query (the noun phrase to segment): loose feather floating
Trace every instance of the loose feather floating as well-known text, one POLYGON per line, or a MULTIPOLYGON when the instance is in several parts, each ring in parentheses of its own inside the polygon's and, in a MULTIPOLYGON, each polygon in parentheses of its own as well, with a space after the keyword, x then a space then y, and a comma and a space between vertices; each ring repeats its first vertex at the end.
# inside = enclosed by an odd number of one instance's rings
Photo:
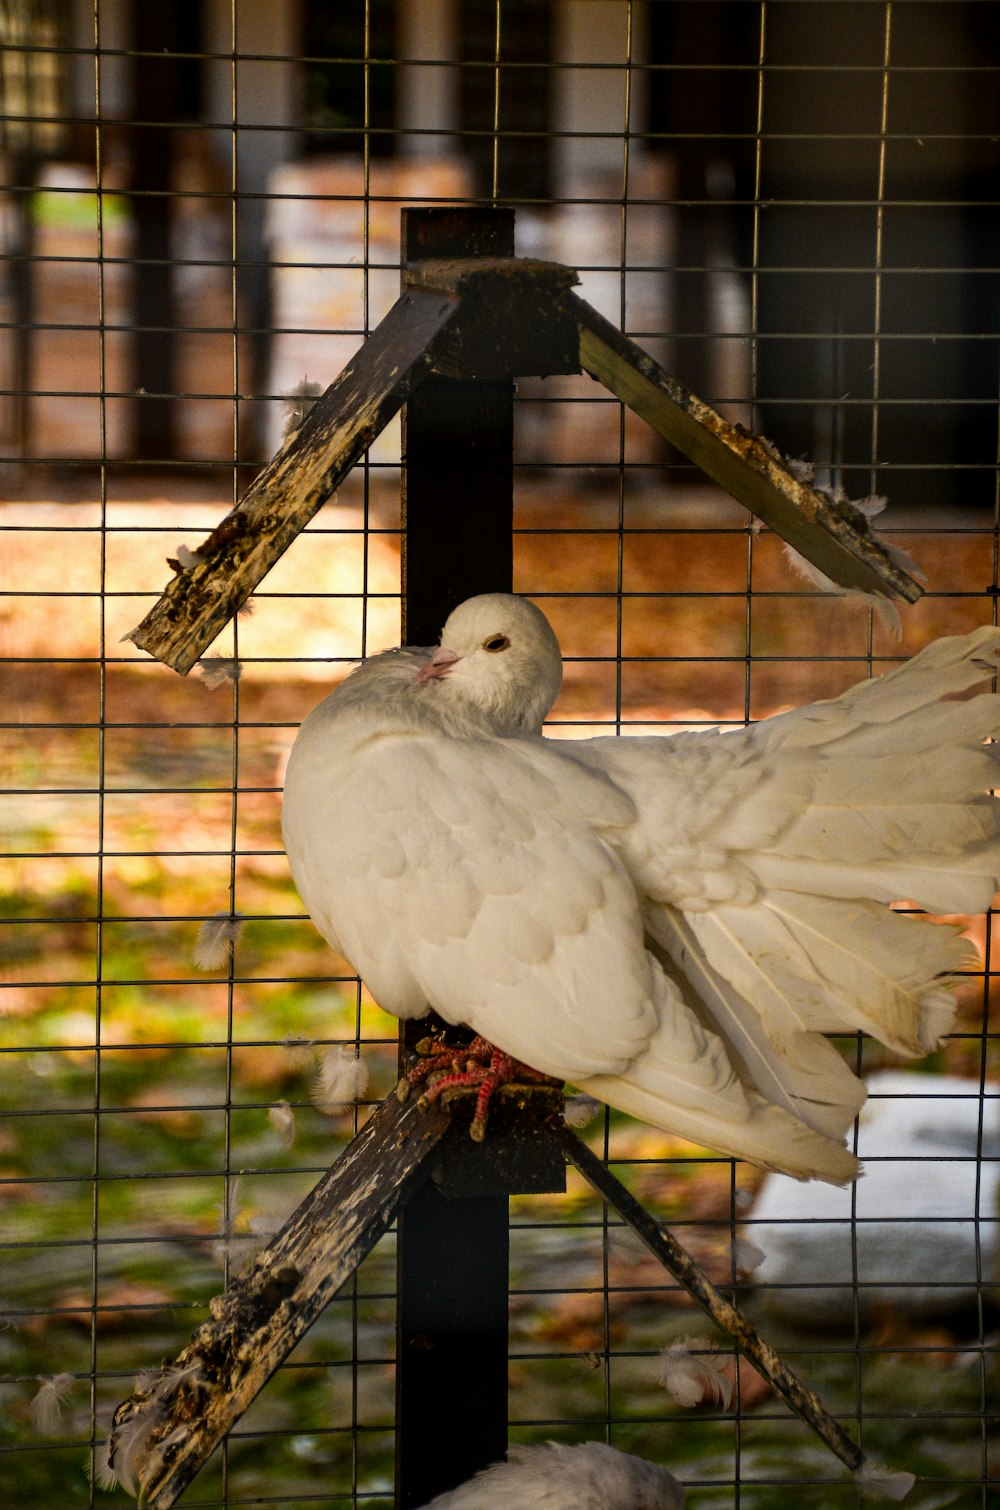
POLYGON ((40 1387, 31 1401, 31 1415, 32 1423, 36 1430, 45 1435, 50 1435, 57 1431, 62 1418, 63 1406, 76 1383, 75 1376, 69 1373, 63 1373, 40 1380, 40 1387))
POLYGON ((221 1266, 247 1256, 247 1248, 245 1238, 251 1231, 250 1217, 243 1209, 240 1175, 236 1175, 228 1181, 224 1198, 214 1205, 220 1218, 221 1236, 212 1246, 213 1259, 221 1266))
POLYGON ((866 1031, 905 1056, 926 1053, 950 1029, 956 982, 976 956, 957 928, 892 911, 887 904, 906 900, 941 914, 981 911, 1000 885, 994 741, 1000 734, 1000 698, 989 692, 956 701, 1000 667, 1000 632, 989 628, 932 644, 912 660, 835 698, 733 732, 557 742, 541 738, 541 723, 559 688, 562 662, 549 624, 530 602, 487 594, 454 610, 437 651, 405 649, 375 657, 353 673, 303 724, 288 764, 283 820, 286 848, 303 901, 324 937, 359 971, 377 1001, 400 1018, 419 1017, 431 1006, 448 1022, 465 1024, 522 1061, 683 1138, 800 1177, 847 1182, 860 1168, 842 1139, 865 1099, 864 1087, 825 1035, 866 1031))
POLYGON ((192 956, 197 968, 207 971, 217 969, 228 963, 230 952, 239 940, 243 926, 243 918, 238 914, 220 913, 202 922, 192 956))
POLYGON ((601 1103, 593 1097, 582 1094, 567 1097, 565 1104, 564 1114, 567 1125, 575 1129, 579 1129, 589 1124, 601 1109, 601 1103))
POLYGON ((661 1357, 660 1382, 678 1405, 691 1409, 706 1400, 721 1404, 727 1411, 731 1405, 734 1389, 734 1365, 731 1356, 716 1354, 701 1338, 681 1338, 665 1350, 661 1357))
POLYGON ((242 674, 243 666, 239 659, 207 656, 201 659, 198 664, 205 687, 212 690, 228 682, 235 683, 239 681, 242 674))
POLYGON ((177 548, 176 563, 180 570, 189 570, 202 563, 202 558, 197 550, 193 550, 185 544, 180 544, 177 548))
POLYGON ((916 1482, 915 1476, 906 1470, 891 1470, 876 1462, 869 1460, 862 1466, 857 1475, 859 1484, 873 1497, 899 1501, 906 1497, 916 1482))
MULTIPOLYGON (((924 573, 906 552, 880 535, 871 526, 871 521, 886 509, 887 499, 877 494, 851 501, 842 487, 815 486, 815 490, 862 532, 874 536, 893 562, 922 581, 926 579, 924 573)), ((902 635, 902 624, 896 603, 881 593, 843 587, 824 574, 790 545, 784 545, 785 558, 798 574, 825 593, 858 601, 873 609, 880 620, 898 639, 902 635)), ((799 480, 813 484, 814 470, 809 463, 793 462, 789 468, 799 480)))
POLYGON ((118 1484, 118 1476, 111 1462, 112 1441, 110 1436, 95 1444, 92 1465, 88 1462, 88 1471, 97 1487, 109 1492, 113 1490, 118 1484))
POLYGON ((733 1241, 732 1248, 733 1261, 737 1270, 743 1273, 751 1273, 759 1267, 766 1257, 764 1250, 747 1238, 739 1236, 733 1241))
POLYGON ((287 1101, 281 1101, 270 1107, 268 1113, 268 1119, 272 1127, 278 1135, 283 1146, 289 1148, 293 1146, 296 1134, 296 1121, 294 1112, 287 1101))
POLYGON ((150 1440, 168 1418, 170 1400, 181 1386, 196 1386, 203 1369, 200 1360, 188 1365, 141 1371, 136 1377, 135 1391, 149 1396, 122 1427, 117 1429, 95 1452, 95 1481, 101 1488, 112 1489, 116 1484, 135 1497, 139 1497, 143 1488, 138 1469, 145 1460, 150 1440))
POLYGON ((321 384, 305 376, 289 393, 283 396, 282 405, 284 422, 283 426, 282 439, 286 440, 302 423, 323 391, 321 384))
POLYGON ((346 1106, 357 1102, 367 1090, 369 1075, 367 1064, 348 1046, 335 1046, 321 1051, 313 1096, 313 1100, 318 1109, 328 1115, 334 1115, 346 1106))

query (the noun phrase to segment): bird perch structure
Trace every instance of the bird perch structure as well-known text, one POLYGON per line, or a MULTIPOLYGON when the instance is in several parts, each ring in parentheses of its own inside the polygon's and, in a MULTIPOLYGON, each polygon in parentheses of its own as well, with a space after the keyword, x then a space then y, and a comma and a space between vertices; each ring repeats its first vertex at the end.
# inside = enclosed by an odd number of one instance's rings
MULTIPOLYGON (((841 587, 915 601, 923 591, 873 536, 861 511, 836 506, 791 472, 769 443, 728 421, 687 389, 571 290, 578 276, 566 266, 511 257, 418 260, 403 268, 403 290, 398 301, 234 508, 196 549, 197 563, 180 570, 131 637, 136 645, 181 673, 187 673, 402 406, 431 375, 473 382, 586 371, 639 415, 703 471, 841 587)), ((442 604, 445 614, 461 599, 442 604)))
MULTIPOLYGON (((513 379, 519 375, 589 372, 838 585, 913 602, 922 591, 871 533, 861 512, 836 505, 795 477, 768 443, 725 421, 571 291, 577 275, 566 267, 514 258, 512 210, 450 208, 403 212, 403 290, 395 306, 234 508, 204 541, 130 638, 157 659, 186 674, 401 406, 403 410, 403 640, 428 645, 451 609, 469 595, 511 590, 513 379)), ((362 1258, 395 1220, 397 1227, 397 1508, 412 1510, 505 1454, 507 1426, 508 1195, 563 1189, 568 1158, 849 1468, 860 1468, 864 1457, 812 1394, 562 1120, 560 1090, 514 1086, 504 1092, 484 1145, 472 1144, 457 1112, 386 1102, 253 1264, 220 1297, 175 1364, 118 1407, 109 1446, 111 1468, 140 1488, 151 1510, 170 1507, 362 1258), (426 1451, 446 1431, 448 1453, 426 1451)), ((402 1058, 427 1031, 427 1019, 403 1025, 402 1058)))
MULTIPOLYGON (((117 1408, 111 1442, 111 1466, 126 1452, 131 1476, 141 1487, 149 1510, 168 1510, 257 1394, 396 1217, 402 1203, 418 1184, 431 1179, 445 1197, 461 1196, 469 1142, 467 1131, 474 1095, 461 1091, 451 1105, 462 1109, 453 1117, 439 1102, 424 1110, 414 1097, 404 1107, 393 1095, 385 1102, 258 1257, 210 1306, 210 1314, 175 1361, 117 1408)), ((711 1283, 683 1247, 644 1211, 622 1184, 562 1120, 562 1091, 516 1084, 501 1088, 495 1113, 500 1145, 518 1149, 520 1169, 505 1170, 523 1191, 525 1170, 562 1169, 564 1158, 571 1162, 634 1230, 658 1260, 769 1381, 777 1393, 852 1471, 862 1467, 864 1456, 814 1394, 763 1339, 758 1331, 711 1283)))

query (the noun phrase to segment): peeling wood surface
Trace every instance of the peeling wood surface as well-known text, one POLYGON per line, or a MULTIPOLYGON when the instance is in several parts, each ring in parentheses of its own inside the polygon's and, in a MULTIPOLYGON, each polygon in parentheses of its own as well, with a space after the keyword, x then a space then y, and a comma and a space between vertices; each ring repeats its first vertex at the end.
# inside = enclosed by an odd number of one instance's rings
POLYGON ((789 472, 776 452, 760 437, 730 423, 682 385, 582 299, 569 292, 564 297, 576 314, 580 329, 580 357, 582 368, 616 395, 709 476, 840 586, 916 601, 922 594, 921 586, 892 560, 858 511, 856 517, 843 512, 789 472))
POLYGON ((131 1396, 116 1410, 111 1442, 112 1468, 128 1434, 142 1434, 145 1440, 129 1465, 143 1489, 143 1503, 153 1510, 169 1508, 363 1258, 393 1222, 403 1198, 430 1172, 429 1157, 450 1127, 449 1113, 439 1106, 422 1113, 414 1098, 405 1106, 391 1095, 292 1215, 287 1224, 244 1273, 210 1304, 210 1315, 172 1365, 142 1393, 131 1396))
POLYGON ((632 1228, 662 1264, 767 1379, 786 1404, 809 1425, 843 1463, 854 1472, 865 1462, 864 1454, 826 1410, 818 1398, 768 1344, 753 1325, 713 1285, 682 1246, 652 1218, 595 1154, 560 1120, 549 1123, 551 1133, 567 1158, 632 1228))
POLYGON ((430 370, 440 337, 459 313, 459 301, 438 291, 407 290, 234 508, 197 548, 198 564, 175 575, 163 595, 131 636, 135 644, 181 673, 187 673, 430 370))

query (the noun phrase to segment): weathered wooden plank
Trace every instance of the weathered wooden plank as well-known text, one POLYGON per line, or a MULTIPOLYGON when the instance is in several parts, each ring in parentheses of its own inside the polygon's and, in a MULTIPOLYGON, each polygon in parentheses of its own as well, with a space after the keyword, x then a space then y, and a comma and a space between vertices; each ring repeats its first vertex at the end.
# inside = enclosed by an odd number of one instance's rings
POLYGON ((387 1100, 290 1217, 285 1226, 242 1275, 210 1303, 210 1315, 168 1370, 117 1408, 111 1440, 110 1467, 136 1481, 150 1510, 168 1510, 372 1246, 392 1224, 402 1200, 429 1174, 429 1158, 451 1124, 446 1109, 434 1106, 422 1113, 414 1097, 403 1107, 393 1094, 387 1100))
POLYGON ((438 290, 405 290, 393 308, 228 515, 197 549, 198 563, 174 576, 161 598, 130 637, 136 645, 181 673, 187 673, 430 370, 440 338, 459 314, 459 300, 438 290))
POLYGON ((709 476, 840 586, 916 601, 923 591, 919 584, 892 559, 858 510, 840 509, 790 473, 774 449, 760 437, 731 424, 669 374, 580 297, 568 292, 563 297, 576 314, 580 330, 581 367, 618 397, 709 476))
POLYGON ((549 1130, 562 1151, 599 1194, 621 1215, 666 1269, 763 1374, 786 1404, 818 1434, 834 1454, 854 1472, 864 1464, 865 1455, 824 1407, 816 1395, 781 1358, 737 1308, 720 1293, 677 1240, 654 1220, 609 1169, 560 1118, 551 1120, 549 1130))

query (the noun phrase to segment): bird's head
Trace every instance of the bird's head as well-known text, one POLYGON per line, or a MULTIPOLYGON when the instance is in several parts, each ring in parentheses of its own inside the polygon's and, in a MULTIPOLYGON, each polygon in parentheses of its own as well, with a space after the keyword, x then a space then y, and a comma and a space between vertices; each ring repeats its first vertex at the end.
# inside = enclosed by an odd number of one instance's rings
POLYGON ((426 695, 448 707, 468 709, 485 716, 494 732, 501 735, 537 734, 559 691, 562 679, 562 662, 558 641, 546 618, 529 600, 505 594, 485 594, 466 600, 451 613, 443 629, 440 644, 415 678, 426 695))

